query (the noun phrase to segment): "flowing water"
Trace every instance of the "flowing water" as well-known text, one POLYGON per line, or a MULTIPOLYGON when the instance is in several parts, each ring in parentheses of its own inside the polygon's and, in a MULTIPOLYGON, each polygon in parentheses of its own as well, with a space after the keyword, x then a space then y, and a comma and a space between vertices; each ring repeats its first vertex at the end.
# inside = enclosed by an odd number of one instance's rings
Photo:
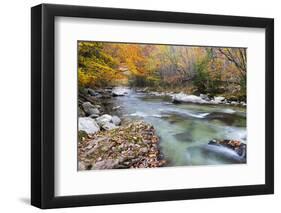
POLYGON ((236 107, 228 105, 205 105, 185 103, 179 104, 172 104, 171 97, 165 96, 156 96, 145 93, 129 90, 128 95, 115 97, 110 100, 112 106, 119 107, 117 113, 123 119, 130 119, 143 120, 150 123, 155 127, 157 134, 160 138, 160 148, 164 158, 168 160, 168 166, 205 165, 235 163, 239 162, 239 156, 233 151, 227 148, 207 144, 211 139, 234 139, 246 143, 246 108, 236 107))

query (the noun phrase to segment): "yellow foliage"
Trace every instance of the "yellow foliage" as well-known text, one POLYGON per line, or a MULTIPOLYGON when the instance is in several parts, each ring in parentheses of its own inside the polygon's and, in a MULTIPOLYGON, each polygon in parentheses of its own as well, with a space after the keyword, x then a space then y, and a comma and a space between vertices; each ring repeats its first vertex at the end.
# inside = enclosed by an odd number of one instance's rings
POLYGON ((246 57, 246 51, 242 48, 226 48, 204 47, 183 46, 163 45, 135 44, 96 42, 79 42, 78 49, 79 49, 78 60, 78 73, 79 85, 84 86, 100 87, 128 82, 128 79, 135 81, 136 85, 141 86, 156 84, 180 85, 190 80, 197 78, 197 82, 208 85, 216 86, 219 82, 230 81, 239 83, 240 79, 245 77, 246 57))

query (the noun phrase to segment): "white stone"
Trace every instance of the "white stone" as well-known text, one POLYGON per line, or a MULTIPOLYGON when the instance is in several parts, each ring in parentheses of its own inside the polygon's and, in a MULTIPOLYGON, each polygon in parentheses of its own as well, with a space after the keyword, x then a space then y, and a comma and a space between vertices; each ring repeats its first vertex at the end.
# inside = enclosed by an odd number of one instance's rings
POLYGON ((109 130, 117 128, 117 126, 115 124, 108 122, 104 124, 100 127, 105 130, 109 130))
POLYGON ((121 121, 121 119, 117 116, 112 116, 112 123, 116 125, 120 125, 121 121))
POLYGON ((113 96, 123 96, 129 93, 130 90, 128 88, 124 87, 116 87, 114 88, 113 88, 112 92, 113 96))
POLYGON ((104 124, 112 121, 112 116, 108 115, 109 114, 105 114, 97 118, 96 119, 97 124, 101 126, 104 124))
POLYGON ((247 104, 243 101, 240 102, 241 105, 245 104, 247 104))
POLYGON ((100 129, 99 125, 96 123, 94 119, 87 117, 79 117, 79 122, 77 123, 79 123, 78 127, 79 125, 78 129, 84 131, 89 134, 93 134, 99 131, 100 129))
POLYGON ((187 95, 183 93, 180 93, 172 96, 173 100, 173 101, 182 102, 198 103, 202 104, 207 103, 208 103, 207 101, 202 99, 201 97, 194 95, 187 95))
POLYGON ((225 100, 225 97, 221 96, 216 96, 218 97, 214 97, 214 101, 219 103, 225 100))
POLYGON ((113 122, 113 117, 107 114, 105 114, 97 118, 96 119, 97 124, 103 129, 106 130, 110 130, 116 128, 116 126, 113 122))
POLYGON ((210 100, 208 96, 209 95, 204 94, 200 94, 200 98, 202 98, 204 100, 209 101, 210 100))

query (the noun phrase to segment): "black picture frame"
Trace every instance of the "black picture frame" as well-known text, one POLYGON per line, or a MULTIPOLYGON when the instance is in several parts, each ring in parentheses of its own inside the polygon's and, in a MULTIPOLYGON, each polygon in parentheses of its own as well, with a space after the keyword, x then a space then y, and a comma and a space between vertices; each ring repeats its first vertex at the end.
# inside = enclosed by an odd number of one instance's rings
POLYGON ((215 198, 220 197, 270 194, 274 193, 274 20, 269 18, 230 16, 186 13, 122 9, 95 7, 42 4, 31 8, 31 125, 31 204, 43 209, 50 208, 69 207, 127 203, 162 201, 205 198, 215 198), (54 21, 57 16, 69 17, 92 18, 154 22, 191 24, 261 28, 265 29, 266 35, 265 61, 266 104, 266 114, 265 161, 265 184, 260 185, 230 186, 210 188, 186 189, 121 193, 65 196, 56 197, 54 194, 55 184, 54 156, 55 108, 54 62, 55 58, 54 33, 54 21))

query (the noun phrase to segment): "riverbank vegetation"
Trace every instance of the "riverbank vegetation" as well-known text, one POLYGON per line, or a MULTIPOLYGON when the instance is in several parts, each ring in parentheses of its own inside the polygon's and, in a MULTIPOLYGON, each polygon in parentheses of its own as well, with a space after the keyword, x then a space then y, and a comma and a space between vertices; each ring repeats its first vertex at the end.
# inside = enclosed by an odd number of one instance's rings
POLYGON ((80 41, 78 44, 78 59, 79 87, 85 87, 98 88, 119 85, 128 85, 132 87, 146 87, 151 90, 156 91, 180 91, 189 94, 207 94, 211 96, 220 96, 246 102, 246 73, 247 63, 246 48, 203 47, 166 45, 134 44, 80 41))

